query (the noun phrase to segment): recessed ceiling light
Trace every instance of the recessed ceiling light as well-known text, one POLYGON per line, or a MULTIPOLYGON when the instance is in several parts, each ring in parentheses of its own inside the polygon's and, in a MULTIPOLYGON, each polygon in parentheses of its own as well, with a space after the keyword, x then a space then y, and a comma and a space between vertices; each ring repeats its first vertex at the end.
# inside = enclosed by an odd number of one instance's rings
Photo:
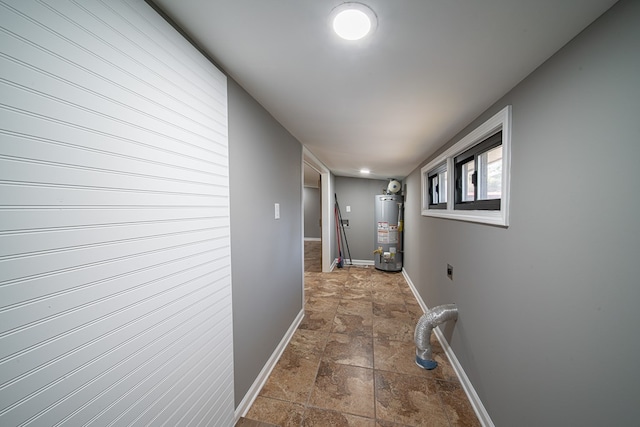
POLYGON ((360 173, 363 174, 370 174, 370 170, 368 169, 363 168, 363 169, 360 170, 360 173))
POLYGON ((374 30, 377 25, 377 19, 375 13, 367 6, 361 3, 349 2, 340 5, 333 9, 331 13, 333 28, 337 35, 344 39, 352 41, 362 39, 374 30))

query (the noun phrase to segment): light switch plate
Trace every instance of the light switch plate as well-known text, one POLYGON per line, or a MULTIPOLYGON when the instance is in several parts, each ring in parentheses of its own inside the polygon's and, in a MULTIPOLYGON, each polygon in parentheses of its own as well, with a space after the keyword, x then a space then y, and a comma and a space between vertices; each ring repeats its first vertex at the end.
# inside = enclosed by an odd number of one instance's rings
POLYGON ((275 219, 280 219, 280 207, 279 203, 275 203, 275 208, 274 206, 275 214, 275 219))
POLYGON ((347 205, 349 206, 346 206, 346 211, 347 213, 351 212, 351 206, 347 205))

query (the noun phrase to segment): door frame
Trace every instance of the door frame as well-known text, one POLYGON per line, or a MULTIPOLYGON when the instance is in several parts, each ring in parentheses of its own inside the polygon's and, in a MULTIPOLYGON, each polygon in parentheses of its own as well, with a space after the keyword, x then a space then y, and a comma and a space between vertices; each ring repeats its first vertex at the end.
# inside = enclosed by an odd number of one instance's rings
MULTIPOLYGON (((304 180, 304 165, 305 163, 317 171, 321 177, 321 215, 322 227, 321 231, 322 269, 323 272, 330 272, 332 266, 331 251, 332 243, 331 222, 332 206, 331 201, 330 174, 330 170, 320 161, 305 147, 303 147, 302 165, 303 175, 302 179, 304 180)), ((303 215, 303 225, 304 223, 304 202, 302 207, 303 215)))

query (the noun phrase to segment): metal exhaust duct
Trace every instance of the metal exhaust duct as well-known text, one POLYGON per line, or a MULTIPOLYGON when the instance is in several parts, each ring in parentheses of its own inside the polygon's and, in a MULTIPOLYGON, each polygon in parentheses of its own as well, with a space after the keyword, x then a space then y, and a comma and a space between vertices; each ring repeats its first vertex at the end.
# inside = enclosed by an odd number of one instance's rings
POLYGON ((414 337, 416 348, 416 364, 424 369, 431 370, 437 367, 437 362, 433 359, 430 338, 433 328, 449 320, 456 320, 458 316, 458 311, 455 304, 445 304, 433 308, 427 311, 419 320, 416 326, 414 337))

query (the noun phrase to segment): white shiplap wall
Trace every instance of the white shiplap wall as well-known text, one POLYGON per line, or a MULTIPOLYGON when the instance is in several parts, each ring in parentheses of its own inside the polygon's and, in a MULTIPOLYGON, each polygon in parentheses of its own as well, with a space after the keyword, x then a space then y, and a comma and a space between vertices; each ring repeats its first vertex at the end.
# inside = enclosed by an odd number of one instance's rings
POLYGON ((231 426, 233 422, 233 374, 229 220, 226 78, 142 0, 14 0, 0 0, 0 425, 200 425, 231 426))

